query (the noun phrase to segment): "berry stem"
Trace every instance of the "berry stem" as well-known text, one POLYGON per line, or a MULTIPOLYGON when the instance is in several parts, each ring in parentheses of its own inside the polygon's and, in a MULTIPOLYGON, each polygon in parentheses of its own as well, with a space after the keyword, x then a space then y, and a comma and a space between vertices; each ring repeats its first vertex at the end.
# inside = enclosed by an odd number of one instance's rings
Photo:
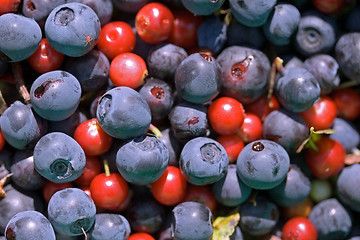
POLYGON ((267 99, 269 103, 274 91, 276 74, 277 71, 281 73, 282 73, 284 69, 283 65, 283 61, 281 58, 277 57, 276 57, 273 62, 271 66, 270 74, 269 79, 268 93, 267 98, 267 99))
POLYGON ((88 239, 87 234, 84 228, 82 226, 81 229, 84 235, 84 240, 87 240, 88 239))
POLYGON ((0 198, 4 198, 6 194, 5 189, 4 191, 3 187, 5 184, 8 178, 12 176, 13 174, 14 173, 10 173, 8 174, 4 177, 0 179, 0 198))
POLYGON ((0 91, 0 115, 2 115, 4 111, 8 108, 7 104, 2 94, 1 89, 0 91))
POLYGON ((25 103, 28 104, 30 103, 30 95, 25 85, 21 63, 17 62, 11 64, 12 68, 12 70, 16 84, 18 90, 24 100, 25 103))
POLYGON ((150 124, 149 129, 156 137, 160 138, 162 137, 162 133, 161 132, 157 127, 152 124, 150 124))
POLYGON ((105 174, 108 178, 110 175, 110 170, 109 166, 108 161, 109 160, 105 159, 103 161, 105 174))
POLYGON ((315 143, 320 140, 323 134, 332 134, 336 132, 335 130, 331 129, 327 129, 315 131, 313 126, 312 128, 311 126, 309 137, 303 141, 296 151, 296 153, 300 153, 303 149, 304 147, 309 148, 309 147, 315 151, 318 151, 318 149, 315 143))

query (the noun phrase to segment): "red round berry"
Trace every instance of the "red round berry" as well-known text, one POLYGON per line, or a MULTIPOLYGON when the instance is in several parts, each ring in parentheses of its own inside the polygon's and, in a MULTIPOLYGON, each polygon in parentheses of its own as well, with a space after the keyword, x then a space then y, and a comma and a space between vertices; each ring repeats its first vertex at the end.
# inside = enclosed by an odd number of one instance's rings
POLYGON ((179 168, 172 166, 168 166, 162 176, 157 180, 151 184, 151 191, 155 199, 162 204, 170 206, 180 203, 184 197, 186 192, 187 182, 181 172, 179 168))
POLYGON ((84 151, 86 155, 91 156, 97 156, 102 154, 108 151, 112 145, 113 139, 112 137, 103 131, 98 121, 95 117, 84 122, 77 126, 74 133, 74 139, 77 141, 84 151))
POLYGON ((155 240, 155 238, 153 238, 150 234, 141 232, 137 232, 139 233, 135 233, 131 234, 127 240, 155 240))
POLYGON ((188 184, 187 190, 185 196, 183 200, 183 202, 190 201, 199 202, 207 206, 211 211, 212 212, 214 212, 217 206, 217 201, 210 186, 211 185, 198 185, 188 184))
POLYGON ((359 94, 352 88, 343 88, 345 89, 334 90, 336 91, 332 92, 331 96, 335 103, 337 110, 337 114, 338 116, 347 120, 353 120, 357 119, 360 115, 360 94, 359 94))
POLYGON ((48 203, 53 195, 55 193, 60 190, 67 188, 72 188, 73 186, 74 185, 70 182, 60 183, 55 183, 51 181, 47 181, 44 185, 42 189, 42 194, 44 199, 46 203, 48 203))
POLYGON ((344 167, 346 154, 344 149, 342 145, 337 141, 328 137, 323 137, 315 143, 317 150, 309 148, 306 152, 306 162, 308 167, 310 171, 315 177, 323 179, 331 177, 335 175, 341 171, 344 167))
POLYGON ((235 163, 237 160, 238 156, 243 148, 244 148, 244 142, 241 137, 240 137, 236 135, 221 135, 217 137, 216 141, 217 141, 223 146, 227 153, 229 159, 229 163, 235 163))
POLYGON ((101 162, 99 158, 94 156, 86 156, 86 162, 84 170, 82 174, 75 180, 72 182, 80 186, 89 186, 91 182, 94 177, 102 172, 102 166, 101 162))
POLYGON ((246 105, 245 106, 246 111, 247 113, 249 112, 253 113, 258 116, 261 120, 262 121, 264 121, 268 114, 275 110, 279 110, 280 108, 280 104, 276 97, 274 96, 271 97, 270 100, 267 100, 267 96, 264 95, 264 96, 259 97, 258 99, 253 102, 246 105))
POLYGON ((15 12, 17 11, 19 6, 22 1, 20 0, 0 0, 0 15, 8 13, 15 12))
POLYGON ((0 128, 0 152, 2 150, 5 145, 6 141, 2 133, 2 132, 0 128))
POLYGON ((98 49, 102 52, 111 60, 121 53, 132 52, 135 46, 136 42, 136 37, 134 31, 128 23, 121 21, 114 21, 106 24, 102 27, 97 45, 98 49))
POLYGON ((153 2, 147 4, 138 11, 135 18, 135 24, 136 30, 141 39, 146 42, 152 44, 156 44, 165 41, 169 36, 173 28, 174 17, 170 9, 163 4, 157 2, 153 2))
POLYGON ((328 14, 334 14, 341 10, 344 5, 346 0, 312 0, 313 4, 317 10, 318 10, 323 13, 328 14))
POLYGON ((64 55, 61 53, 57 51, 52 47, 50 45, 47 39, 43 38, 40 43, 39 47, 36 50, 28 59, 29 64, 32 68, 35 71, 42 74, 51 71, 59 69, 62 64, 64 60, 64 55))
POLYGON ((238 133, 238 135, 242 138, 245 143, 248 143, 262 138, 262 123, 259 117, 256 115, 252 113, 246 113, 245 116, 243 124, 240 129, 238 133))
POLYGON ((117 87, 120 86, 126 86, 135 89, 143 85, 144 83, 144 79, 148 76, 148 72, 147 67, 145 61, 141 57, 136 54, 132 53, 123 53, 116 56, 112 61, 110 65, 110 70, 109 74, 111 82, 117 87))
POLYGON ((109 177, 105 173, 101 173, 93 178, 91 182, 90 187, 91 196, 94 201, 95 205, 101 208, 108 210, 115 210, 125 201, 128 194, 128 186, 127 182, 123 179, 121 175, 117 173, 110 173, 109 177))
POLYGON ((317 231, 314 225, 311 221, 304 217, 296 217, 287 221, 283 227, 282 232, 282 240, 317 240, 317 235, 318 237, 317 231))
POLYGON ((208 115, 210 123, 212 127, 218 134, 223 135, 231 135, 237 133, 240 129, 243 123, 244 119, 244 109, 241 103, 235 99, 230 97, 220 97, 211 103, 208 110, 208 115))

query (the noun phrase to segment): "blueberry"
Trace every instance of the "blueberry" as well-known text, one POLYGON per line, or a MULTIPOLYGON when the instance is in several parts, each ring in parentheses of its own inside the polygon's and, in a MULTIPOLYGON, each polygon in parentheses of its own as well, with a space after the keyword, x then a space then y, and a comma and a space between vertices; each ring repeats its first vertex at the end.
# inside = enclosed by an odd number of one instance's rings
POLYGON ((216 60, 211 56, 205 55, 207 54, 194 53, 184 59, 181 63, 177 68, 175 74, 174 80, 175 82, 175 86, 179 96, 186 100, 186 101, 198 104, 204 103, 214 99, 218 94, 220 90, 221 83, 220 82, 220 67, 216 60))
POLYGON ((175 73, 177 67, 188 55, 186 51, 182 48, 178 46, 168 43, 168 44, 158 46, 153 48, 148 55, 147 60, 147 66, 150 76, 164 80, 172 80, 175 73))
POLYGON ((283 147, 277 143, 269 140, 262 139, 247 144, 240 153, 237 160, 237 174, 244 183, 250 187, 256 189, 270 189, 279 185, 286 177, 290 164, 289 155, 283 147))
POLYGON ((237 175, 236 164, 229 164, 228 168, 227 173, 223 178, 213 184, 212 188, 214 195, 218 202, 226 206, 236 206, 246 201, 249 197, 252 191, 252 189, 246 185, 241 181, 237 175))
POLYGON ((263 123, 263 138, 276 142, 286 149, 285 150, 293 154, 303 142, 308 138, 309 134, 309 129, 306 123, 300 114, 294 113, 282 109, 272 111, 265 119, 263 123))
POLYGON ((242 24, 236 21, 232 21, 229 26, 228 28, 227 35, 227 45, 230 46, 236 45, 241 46, 258 49, 261 49, 264 45, 266 41, 266 38, 261 27, 249 27, 242 24))
POLYGON ((47 212, 49 220, 56 231, 62 234, 69 236, 77 236, 82 235, 84 230, 86 232, 90 230, 93 225, 95 221, 96 211, 96 207, 93 201, 83 190, 76 188, 66 188, 56 192, 51 198, 48 204, 47 212))
POLYGON ((351 153, 356 149, 360 142, 360 136, 357 127, 352 122, 345 120, 341 118, 335 118, 333 124, 332 129, 336 131, 336 132, 330 135, 329 137, 341 143, 347 153, 351 153))
POLYGON ((35 168, 39 174, 49 180, 57 183, 61 183, 73 181, 81 175, 85 167, 85 153, 79 144, 71 137, 61 132, 55 132, 47 134, 40 139, 35 146, 33 155, 35 168))
POLYGON ((276 94, 279 101, 283 107, 290 111, 295 112, 301 112, 305 111, 311 107, 320 96, 320 85, 316 79, 310 72, 303 68, 296 67, 292 67, 287 69, 281 77, 277 80, 275 88, 276 94))
POLYGON ((225 48, 218 56, 216 60, 217 60, 221 68, 221 80, 222 92, 226 95, 232 97, 245 104, 254 101, 263 94, 266 90, 270 68, 270 62, 265 54, 258 50, 250 48, 238 46, 233 46, 225 48))
POLYGON ((170 127, 166 128, 161 131, 162 136, 160 139, 166 146, 168 148, 169 152, 169 164, 167 165, 174 166, 178 166, 178 164, 180 153, 182 148, 182 144, 176 139, 173 132, 170 127))
POLYGON ((24 16, 12 13, 7 13, 0 16, 0 58, 10 62, 19 62, 26 59, 33 54, 40 44, 41 39, 42 35, 40 27, 36 21, 32 18, 28 18, 24 16))
POLYGON ((352 221, 350 216, 346 209, 342 205, 337 199, 333 198, 329 198, 320 202, 313 207, 308 218, 314 224, 317 231, 319 240, 338 240, 345 239, 350 232, 352 225, 352 221))
POLYGON ((34 110, 42 117, 48 120, 55 121, 60 121, 65 119, 69 117, 76 111, 79 104, 82 91, 79 81, 71 74, 67 72, 59 70, 55 70, 43 74, 38 77, 33 83, 30 90, 31 103, 34 110))
POLYGON ((45 35, 51 46, 56 50, 68 56, 79 57, 84 55, 94 48, 98 40, 101 26, 99 18, 93 10, 86 5, 79 3, 66 3, 58 6, 51 11, 45 23, 45 35))
POLYGON ((91 239, 96 240, 126 240, 129 236, 131 231, 129 223, 127 219, 123 216, 119 214, 109 213, 98 213, 95 217, 95 222, 91 230, 89 235, 91 239))
POLYGON ((297 29, 301 16, 299 11, 294 5, 288 4, 277 4, 274 8, 274 10, 269 17, 267 21, 263 26, 263 28, 265 35, 269 41, 276 45, 285 45, 290 42, 290 38, 297 29))
POLYGON ((226 2, 223 0, 215 0, 211 1, 203 0, 181 0, 182 3, 185 8, 191 12, 196 15, 204 15, 202 16, 210 15, 222 7, 221 6, 226 2))
POLYGON ((210 240, 212 236, 213 232, 213 228, 211 222, 212 218, 212 214, 209 208, 204 205, 204 204, 196 202, 184 202, 179 204, 173 209, 171 214, 172 218, 171 228, 172 230, 172 235, 175 240, 187 240, 191 239, 204 240, 210 240))
POLYGON ((262 26, 266 22, 276 3, 276 0, 240 0, 242 1, 234 0, 230 0, 229 2, 232 13, 235 19, 239 22, 247 26, 252 27, 257 27, 262 26))
POLYGON ((74 75, 80 83, 81 87, 84 92, 95 90, 99 90, 102 87, 107 83, 109 77, 110 63, 106 56, 100 51, 95 48, 85 55, 77 58, 69 58, 65 63, 65 70, 74 75))
POLYGON ((116 159, 117 168, 126 181, 134 184, 143 185, 149 184, 157 180, 164 173, 169 161, 169 151, 163 142, 155 136, 151 134, 145 134, 128 141, 121 146, 117 152, 116 159))
POLYGON ((45 0, 25 0, 23 1, 22 10, 22 14, 27 17, 32 18, 39 22, 41 20, 45 20, 45 19, 54 8, 62 4, 65 4, 67 0, 51 0, 53 1, 45 0))
POLYGON ((359 56, 360 48, 360 32, 353 32, 351 33, 347 33, 341 36, 337 42, 335 48, 335 57, 339 65, 341 72, 348 78, 357 82, 360 82, 360 68, 358 64, 360 60, 360 54, 359 56))
POLYGON ((297 205, 305 201, 305 199, 309 196, 311 188, 311 184, 309 179, 304 174, 300 169, 300 168, 293 164, 291 164, 289 170, 287 174, 286 179, 284 179, 282 183, 274 188, 268 190, 268 192, 273 201, 280 206, 284 207, 288 207, 297 205))
POLYGON ((0 125, 2 133, 7 142, 13 147, 17 149, 21 149, 32 148, 40 138, 46 133, 47 129, 47 122, 45 121, 32 111, 31 105, 26 105, 18 101, 16 101, 10 105, 0 117, 0 125))
POLYGON ((198 46, 201 48, 209 49, 213 54, 217 54, 222 50, 225 45, 227 39, 227 35, 228 25, 224 22, 221 20, 219 16, 213 16, 204 20, 200 25, 197 32, 198 42, 198 46))
POLYGON ((337 188, 337 195, 341 202, 342 202, 351 209, 357 212, 360 212, 360 194, 358 190, 360 186, 360 177, 359 172, 360 168, 360 164, 356 164, 345 167, 340 174, 337 180, 336 186, 337 188))
POLYGON ((136 91, 127 87, 116 87, 106 92, 101 98, 98 103, 96 116, 102 129, 107 133, 115 138, 126 139, 137 137, 145 133, 149 128, 151 121, 151 111, 145 99, 136 91))
POLYGON ((55 240, 55 233, 53 228, 50 222, 42 213, 35 211, 23 211, 13 216, 8 223, 5 231, 5 235, 7 239, 17 239, 38 240, 55 240))
POLYGON ((229 162, 227 154, 223 146, 216 141, 210 138, 204 137, 196 137, 186 143, 181 152, 180 156, 179 165, 182 173, 189 183, 196 185, 204 185, 213 183, 218 181, 226 175, 227 170, 229 162))

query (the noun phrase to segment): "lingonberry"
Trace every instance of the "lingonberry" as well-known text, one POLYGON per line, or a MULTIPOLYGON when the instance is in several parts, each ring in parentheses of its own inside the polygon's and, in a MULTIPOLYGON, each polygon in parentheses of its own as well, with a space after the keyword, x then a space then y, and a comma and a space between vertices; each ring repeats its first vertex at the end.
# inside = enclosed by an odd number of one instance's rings
POLYGON ((147 4, 138 11, 135 18, 135 24, 136 30, 141 39, 148 43, 154 44, 162 42, 166 40, 170 35, 173 28, 174 17, 170 9, 163 4, 157 2, 153 2, 147 4))
POLYGON ((52 47, 50 45, 46 38, 43 38, 40 43, 39 47, 36 50, 28 59, 29 64, 32 68, 32 69, 41 74, 59 69, 62 64, 64 60, 64 54, 61 53, 57 51, 52 47))
POLYGON ((239 154, 244 147, 244 143, 243 139, 239 136, 234 134, 235 135, 221 135, 217 137, 216 141, 217 141, 223 146, 227 153, 229 159, 229 163, 235 163, 239 154))
POLYGON ((111 60, 121 53, 132 52, 135 47, 136 39, 135 34, 131 27, 128 23, 121 21, 114 21, 108 23, 102 27, 97 45, 98 49, 101 51, 111 60))
POLYGON ((354 90, 356 89, 348 88, 343 88, 345 89, 334 90, 336 91, 332 92, 331 96, 335 103, 337 108, 337 115, 347 120, 353 120, 357 119, 360 115, 360 94, 359 94, 354 90))
POLYGON ((235 99, 230 97, 220 97, 211 103, 208 110, 208 115, 211 127, 219 134, 224 135, 231 135, 237 133, 240 129, 243 123, 244 119, 244 109, 241 103, 235 99))
POLYGON ((102 130, 97 119, 95 117, 84 122, 77 126, 74 133, 74 139, 77 141, 84 151, 86 155, 91 156, 97 156, 102 154, 108 151, 112 145, 113 139, 112 137, 102 130))
POLYGON ((14 12, 16 12, 21 2, 21 0, 0 0, 0 15, 7 13, 14 12))
POLYGON ((54 193, 60 190, 67 188, 72 188, 73 186, 74 185, 70 182, 60 183, 56 183, 51 181, 47 181, 44 185, 42 189, 42 192, 43 198, 47 204, 49 202, 54 193))
POLYGON ((211 188, 210 185, 198 185, 188 184, 187 190, 185 196, 182 201, 184 202, 191 201, 198 202, 204 204, 213 212, 216 210, 217 206, 217 201, 211 188))
POLYGON ((147 67, 145 62, 139 55, 132 53, 123 53, 116 56, 112 61, 110 65, 110 70, 109 74, 111 82, 117 87, 120 86, 124 86, 129 87, 135 89, 143 85, 144 83, 144 79, 147 77, 148 73, 147 67))
POLYGON ((270 100, 268 100, 266 95, 263 95, 253 102, 245 105, 245 108, 246 112, 250 112, 253 113, 258 116, 261 120, 262 121, 264 121, 268 114, 275 110, 279 110, 280 108, 280 104, 276 97, 275 96, 271 96, 270 100))
POLYGON ((285 240, 316 240, 318 235, 316 229, 314 225, 311 221, 306 218, 302 217, 296 217, 287 221, 283 227, 282 232, 282 239, 285 240))
POLYGON ((143 232, 136 232, 138 233, 134 233, 129 236, 128 240, 155 240, 155 238, 153 238, 150 234, 143 232))
POLYGON ((252 113, 246 113, 245 116, 244 121, 238 133, 237 133, 242 139, 245 143, 248 143, 262 138, 262 123, 259 117, 256 115, 252 113))
POLYGON ((86 162, 84 170, 80 177, 74 180, 73 183, 80 186, 90 186, 90 184, 93 178, 102 172, 102 166, 101 162, 99 158, 95 156, 86 156, 86 162))
POLYGON ((180 203, 184 197, 186 192, 187 183, 185 177, 181 173, 180 169, 176 167, 172 166, 168 166, 162 176, 157 180, 151 184, 151 191, 155 199, 162 204, 167 205, 174 205, 180 203))

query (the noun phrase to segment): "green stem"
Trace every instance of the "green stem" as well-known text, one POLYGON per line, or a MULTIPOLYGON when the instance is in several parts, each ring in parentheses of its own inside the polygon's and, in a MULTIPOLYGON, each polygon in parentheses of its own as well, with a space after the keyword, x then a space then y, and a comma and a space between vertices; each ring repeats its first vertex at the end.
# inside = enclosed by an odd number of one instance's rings
POLYGON ((150 124, 149 129, 156 137, 160 138, 162 137, 162 133, 161 132, 157 127, 152 124, 150 124))
POLYGON ((110 175, 110 170, 109 166, 108 161, 109 160, 105 159, 103 161, 105 174, 108 178, 110 175))

